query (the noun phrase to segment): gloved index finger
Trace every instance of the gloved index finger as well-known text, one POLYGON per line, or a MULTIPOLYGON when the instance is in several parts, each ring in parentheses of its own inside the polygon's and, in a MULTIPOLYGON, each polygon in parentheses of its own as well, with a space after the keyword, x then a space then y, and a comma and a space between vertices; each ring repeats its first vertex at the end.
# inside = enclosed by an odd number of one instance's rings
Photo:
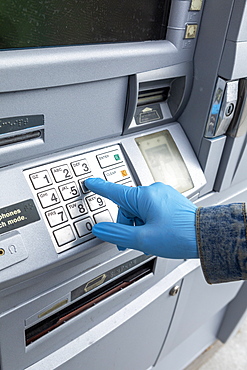
POLYGON ((136 189, 126 186, 109 182, 104 180, 100 178, 89 178, 84 181, 86 187, 90 190, 98 194, 111 200, 118 205, 122 207, 132 213, 136 214, 136 208, 134 202, 129 198, 133 198, 130 193, 136 189))

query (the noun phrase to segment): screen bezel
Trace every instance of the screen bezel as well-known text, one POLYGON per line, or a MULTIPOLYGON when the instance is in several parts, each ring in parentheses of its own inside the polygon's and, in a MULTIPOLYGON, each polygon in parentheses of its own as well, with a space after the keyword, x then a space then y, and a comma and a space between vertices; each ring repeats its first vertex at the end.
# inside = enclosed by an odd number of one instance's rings
MULTIPOLYGON (((184 38, 187 13, 189 14, 189 10, 190 2, 185 2, 182 7, 180 3, 172 0, 170 9, 166 40, 125 43, 101 44, 72 46, 41 48, 2 50, 0 61, 0 75, 1 81, 0 88, 0 92, 6 92, 30 90, 71 85, 128 76, 133 76, 145 72, 153 70, 158 70, 162 68, 175 68, 174 75, 180 72, 181 68, 190 69, 193 59, 194 50, 196 43, 196 39, 190 41, 188 48, 187 42, 184 38)), ((198 23, 202 12, 198 12, 198 23)))

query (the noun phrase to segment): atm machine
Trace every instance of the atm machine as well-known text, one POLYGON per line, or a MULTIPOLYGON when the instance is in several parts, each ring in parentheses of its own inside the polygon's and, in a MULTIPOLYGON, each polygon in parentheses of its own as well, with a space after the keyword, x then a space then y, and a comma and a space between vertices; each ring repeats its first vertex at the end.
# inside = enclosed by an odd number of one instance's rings
POLYGON ((130 186, 148 185, 156 181, 162 181, 171 185, 198 205, 204 206, 247 200, 247 181, 245 168, 246 148, 246 57, 247 34, 246 28, 247 8, 244 0, 134 0, 122 2, 65 0, 29 1, 8 0, 0 4, 0 174, 2 191, 0 197, 0 368, 4 370, 37 369, 91 369, 146 370, 183 369, 217 339, 225 342, 238 328, 246 310, 246 282, 237 282, 210 286, 205 282, 199 260, 171 260, 143 254, 132 250, 119 251, 115 246, 95 238, 91 232, 94 224, 104 221, 116 222, 117 206, 85 188, 84 180, 89 177, 101 177, 109 181, 130 186))

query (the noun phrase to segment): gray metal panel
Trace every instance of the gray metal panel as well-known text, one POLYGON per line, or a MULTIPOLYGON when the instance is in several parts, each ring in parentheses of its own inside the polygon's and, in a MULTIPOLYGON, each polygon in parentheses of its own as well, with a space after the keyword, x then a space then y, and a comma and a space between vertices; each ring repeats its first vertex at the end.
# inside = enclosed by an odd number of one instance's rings
POLYGON ((77 146, 87 142, 121 134, 123 125, 128 78, 123 77, 114 79, 98 81, 90 83, 72 85, 46 89, 42 89, 1 94, 1 118, 38 114, 44 114, 44 141, 40 139, 5 146, 0 148, 0 167, 6 165, 39 155, 77 146))
POLYGON ((167 39, 173 43, 180 50, 187 50, 188 52, 193 50, 196 44, 198 32, 199 32, 200 22, 202 14, 202 11, 190 11, 191 0, 173 0, 171 4, 171 13, 169 19, 167 34, 167 39), (198 25, 196 36, 195 38, 185 39, 186 28, 187 24, 194 24, 198 25))
POLYGON ((246 53, 247 31, 247 6, 245 0, 234 1, 234 5, 230 24, 226 39, 221 65, 219 71, 219 75, 228 79, 238 79, 247 75, 247 70, 245 61, 246 59, 246 53))
POLYGON ((205 207, 213 205, 222 204, 227 204, 237 202, 247 202, 247 185, 246 181, 237 184, 226 189, 219 191, 221 192, 213 191, 201 197, 197 200, 195 201, 195 205, 205 207))
MULTIPOLYGON (((188 11, 190 4, 190 0, 182 0, 184 1, 178 0, 174 0, 171 5, 171 14, 169 20, 169 28, 175 28, 173 29, 183 28, 185 31, 185 25, 188 20, 188 11)), ((197 18, 198 18, 200 14, 198 11, 197 18)))
POLYGON ((181 53, 170 41, 156 41, 156 42, 116 44, 106 45, 79 46, 55 48, 49 48, 11 51, 1 51, 0 68, 0 77, 1 81, 0 92, 41 88, 82 83, 82 82, 97 81, 103 79, 108 79, 146 71, 180 63, 191 59, 190 51, 185 50, 181 53))
POLYGON ((81 336, 78 336, 75 340, 60 348, 42 360, 27 368, 33 370, 42 368, 59 369, 67 370, 71 369, 90 368, 90 370, 95 370, 99 369, 103 370, 116 369, 120 370, 139 369, 145 369, 154 363, 169 325, 177 297, 170 297, 166 291, 158 300, 151 300, 149 306, 145 301, 145 307, 139 302, 134 301, 130 304, 124 307, 81 336))
POLYGON ((203 325, 183 342, 178 346, 176 347, 165 357, 152 368, 154 370, 168 370, 166 369, 179 370, 186 369, 186 365, 187 366, 198 356, 205 350, 213 344, 217 338, 217 332, 221 321, 225 311, 225 308, 224 308, 212 317, 203 325))
POLYGON ((232 181, 232 185, 234 185, 236 184, 247 180, 246 166, 247 162, 247 137, 246 135, 243 147, 241 151, 241 156, 237 162, 236 165, 233 178, 232 181))
POLYGON ((224 50, 222 57, 222 61, 219 70, 219 75, 227 79, 233 79, 231 80, 242 78, 247 76, 247 69, 245 61, 247 53, 246 52, 247 45, 247 41, 239 42, 234 42, 226 39, 224 50))
MULTIPOLYGON (((230 187, 232 183, 238 163, 240 163, 244 148, 245 141, 245 137, 242 136, 234 139, 228 136, 227 138, 220 165, 215 184, 214 190, 218 191, 222 191, 230 187)), ((241 176, 246 176, 245 170, 241 176)))
MULTIPOLYGON (((123 361, 125 357, 129 357, 142 365, 146 362, 154 362, 162 345, 178 296, 169 296, 169 290, 175 282, 194 267, 199 265, 197 261, 191 261, 184 264, 182 269, 176 268, 182 261, 169 261, 161 258, 156 265, 155 274, 151 274, 125 289, 106 299, 90 309, 85 311, 60 327, 47 334, 26 348, 23 338, 26 319, 50 304, 64 297, 69 292, 83 283, 121 262, 128 261, 130 254, 118 253, 118 258, 113 258, 104 263, 95 265, 95 260, 91 269, 82 273, 68 276, 68 269, 59 272, 65 276, 57 286, 52 285, 55 275, 53 270, 52 279, 43 279, 43 288, 40 292, 41 279, 37 279, 38 285, 34 285, 30 282, 29 292, 20 290, 8 296, 7 312, 1 311, 0 320, 2 329, 0 335, 3 369, 14 369, 25 368, 37 362, 34 368, 39 368, 43 362, 45 367, 52 368, 72 360, 77 361, 76 356, 78 355, 85 367, 88 355, 92 364, 99 364, 101 356, 105 356, 106 365, 114 365, 113 359, 121 367, 128 369, 130 364, 123 361), (18 299, 23 293, 30 298, 22 297, 23 302, 17 306, 18 299), (8 351, 9 347, 15 345, 15 357, 8 351), (131 357, 130 345, 136 349, 131 357), (105 355, 105 349, 107 353, 112 353, 112 358, 105 355), (152 345, 146 340, 152 336, 152 345), (138 329, 143 333, 142 340, 138 329), (119 354, 115 359, 114 351, 119 354), (147 323, 143 327, 143 320, 147 323), (115 336, 120 337, 119 342, 115 336), (133 335, 134 342, 130 339, 133 335), (139 346, 135 347, 137 341, 139 346), (164 316, 164 306, 166 311, 164 316), (120 341, 122 345, 119 349, 120 341)), ((137 256, 136 252, 131 252, 132 257, 137 256)), ((94 262, 87 259, 87 264, 94 262)))
POLYGON ((232 337, 236 333, 246 316, 246 302, 247 286, 247 282, 244 282, 241 287, 241 288, 236 296, 228 305, 220 327, 217 335, 218 339, 224 343, 232 337))
POLYGON ((207 183, 201 191, 200 196, 204 195, 213 189, 214 184, 218 170, 226 138, 224 135, 218 138, 212 139, 203 138, 202 144, 198 158, 203 169, 203 171, 207 181, 207 183))
POLYGON ((233 2, 232 0, 219 1, 207 0, 204 4, 203 16, 201 22, 200 29, 194 59, 194 82, 191 94, 190 99, 184 111, 178 120, 184 129, 197 155, 200 149, 202 139, 204 135, 205 128, 209 112, 214 89, 218 75, 218 70, 221 60, 224 47, 224 40, 226 36, 230 20, 233 2))
POLYGON ((207 284, 200 268, 197 269, 186 276, 183 282, 178 302, 171 326, 160 358, 161 360, 171 352, 196 331, 225 306, 228 302, 234 298, 243 283, 241 282, 219 285, 211 285, 207 284))
POLYGON ((247 5, 245 0, 239 0, 234 2, 234 5, 231 18, 231 21, 227 35, 227 40, 236 41, 247 41, 247 21, 246 23, 247 15, 247 5))
POLYGON ((117 43, 92 45, 61 47, 41 48, 34 49, 1 51, 0 68, 0 92, 39 88, 55 86, 60 86, 120 77, 182 63, 188 61, 192 61, 197 38, 186 40, 184 38, 186 24, 191 22, 199 25, 202 11, 193 12, 189 11, 190 5, 190 1, 173 0, 172 2, 170 18, 168 24, 168 29, 166 40, 162 41, 123 43, 117 43))

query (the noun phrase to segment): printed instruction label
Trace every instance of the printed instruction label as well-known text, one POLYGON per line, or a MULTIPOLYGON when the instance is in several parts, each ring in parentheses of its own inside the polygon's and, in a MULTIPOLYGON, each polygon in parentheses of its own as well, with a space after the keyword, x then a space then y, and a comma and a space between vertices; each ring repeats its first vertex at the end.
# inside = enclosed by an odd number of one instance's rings
POLYGON ((40 216, 39 215, 36 207, 33 200, 29 199, 12 205, 7 206, 3 208, 0 208, 0 235, 11 230, 17 229, 21 227, 40 220, 40 216))

